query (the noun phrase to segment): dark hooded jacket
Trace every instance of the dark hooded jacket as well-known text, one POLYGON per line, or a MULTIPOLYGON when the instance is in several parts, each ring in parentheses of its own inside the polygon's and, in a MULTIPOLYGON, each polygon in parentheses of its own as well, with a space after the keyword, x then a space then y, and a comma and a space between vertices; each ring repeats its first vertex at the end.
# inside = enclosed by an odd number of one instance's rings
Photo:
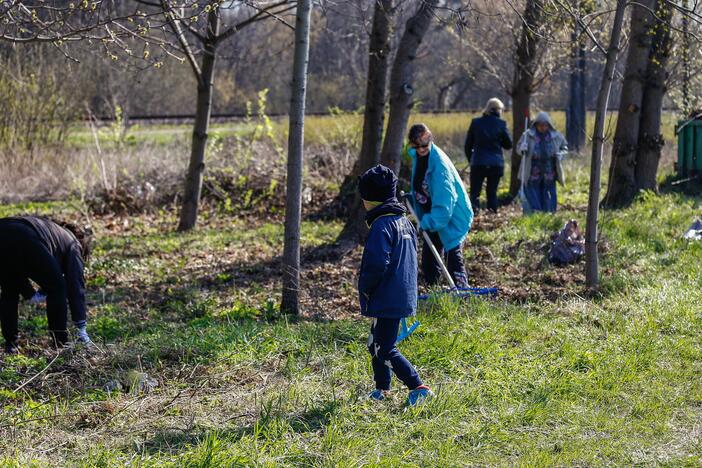
POLYGON ((6 223, 19 222, 29 226, 35 231, 41 243, 45 245, 60 267, 65 279, 67 296, 73 319, 85 320, 86 315, 84 265, 80 243, 71 232, 52 221, 46 218, 33 216, 20 216, 0 219, 0 223, 6 223))
POLYGON ((520 165, 519 179, 525 185, 529 179, 533 160, 536 153, 536 137, 537 133, 536 126, 539 122, 547 123, 549 127, 549 135, 553 152, 552 156, 555 167, 557 181, 563 186, 565 182, 563 168, 561 162, 567 154, 568 150, 567 142, 563 135, 556 130, 548 113, 544 112, 539 112, 528 130, 523 133, 517 145, 517 151, 522 154, 524 163, 520 165))
POLYGON ((415 228, 404 214, 404 207, 398 203, 397 199, 393 198, 368 212, 366 219, 370 229, 365 245, 361 266, 358 286, 361 311, 363 316, 382 318, 402 318, 415 314, 417 305, 417 238, 415 228))

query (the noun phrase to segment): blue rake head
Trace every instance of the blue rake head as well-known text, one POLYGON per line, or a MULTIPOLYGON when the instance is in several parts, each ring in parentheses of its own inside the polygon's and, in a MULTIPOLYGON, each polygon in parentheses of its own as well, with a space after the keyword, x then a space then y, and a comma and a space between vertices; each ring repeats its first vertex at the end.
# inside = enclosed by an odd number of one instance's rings
POLYGON ((406 318, 402 318, 400 322, 400 326, 396 343, 396 345, 412 334, 420 324, 419 320, 415 320, 408 328, 406 318))

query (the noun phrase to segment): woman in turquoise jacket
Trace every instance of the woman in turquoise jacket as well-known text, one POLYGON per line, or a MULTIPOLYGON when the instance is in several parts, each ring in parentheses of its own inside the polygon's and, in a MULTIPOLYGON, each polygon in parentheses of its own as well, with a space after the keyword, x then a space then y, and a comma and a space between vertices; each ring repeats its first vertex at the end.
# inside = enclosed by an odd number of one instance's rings
MULTIPOLYGON (((416 124, 410 128, 408 139, 410 146, 408 152, 412 159, 412 201, 420 223, 420 228, 427 231, 438 252, 447 260, 446 266, 457 287, 468 287, 467 277, 462 252, 462 245, 471 227, 473 216, 473 212, 468 196, 458 173, 448 156, 432 142, 432 133, 425 124, 416 124)), ((441 270, 426 243, 423 248, 421 267, 426 281, 430 284, 435 284, 439 281, 441 270)))

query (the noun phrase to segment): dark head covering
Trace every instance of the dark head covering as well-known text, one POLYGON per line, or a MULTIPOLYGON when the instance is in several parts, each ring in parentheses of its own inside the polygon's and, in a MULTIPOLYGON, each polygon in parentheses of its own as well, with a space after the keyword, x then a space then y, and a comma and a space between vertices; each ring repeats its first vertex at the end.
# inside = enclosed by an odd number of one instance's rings
POLYGON ((383 202, 396 197, 397 178, 392 170, 382 165, 376 165, 359 177, 358 186, 362 199, 369 201, 379 202, 383 202))

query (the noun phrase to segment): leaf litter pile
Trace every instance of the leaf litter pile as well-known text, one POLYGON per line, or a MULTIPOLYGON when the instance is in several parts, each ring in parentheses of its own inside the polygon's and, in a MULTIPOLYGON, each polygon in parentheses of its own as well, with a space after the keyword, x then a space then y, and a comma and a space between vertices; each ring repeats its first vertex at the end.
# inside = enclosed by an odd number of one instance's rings
MULTIPOLYGON (((199 230, 248 231, 253 233, 242 240, 226 240, 215 245, 197 244, 197 233, 174 249, 161 249, 157 242, 144 249, 134 248, 133 243, 126 243, 122 251, 116 249, 109 253, 117 260, 148 257, 150 264, 110 272, 104 280, 103 294, 119 301, 123 300, 142 310, 164 306, 176 291, 196 291, 211 298, 218 308, 230 307, 242 301, 252 307, 278 304, 282 278, 282 225, 277 236, 267 237, 254 234, 267 223, 283 223, 281 218, 249 217, 233 224, 232 218, 216 213, 206 214, 199 226, 199 230), (161 264, 165 272, 154 273, 154 264, 161 264)), ((538 241, 524 240, 502 244, 475 243, 470 233, 464 251, 469 279, 472 286, 499 288, 499 300, 518 303, 552 301, 576 294, 585 294, 583 263, 562 267, 553 267, 546 259, 550 240, 546 237, 538 241)), ((312 246, 303 244, 301 255, 301 298, 303 317, 318 320, 330 320, 358 317, 356 282, 363 246, 352 248, 335 240, 337 228, 323 242, 312 246)), ((145 231, 170 232, 173 226, 172 217, 165 221, 156 214, 141 214, 136 221, 130 217, 107 216, 95 218, 104 235, 116 238, 129 236, 136 244, 145 231)), ((475 217, 472 233, 500 231, 522 215, 518 206, 511 205, 502 208, 497 214, 481 213, 475 217)), ((428 291, 420 274, 420 292, 428 291)))

